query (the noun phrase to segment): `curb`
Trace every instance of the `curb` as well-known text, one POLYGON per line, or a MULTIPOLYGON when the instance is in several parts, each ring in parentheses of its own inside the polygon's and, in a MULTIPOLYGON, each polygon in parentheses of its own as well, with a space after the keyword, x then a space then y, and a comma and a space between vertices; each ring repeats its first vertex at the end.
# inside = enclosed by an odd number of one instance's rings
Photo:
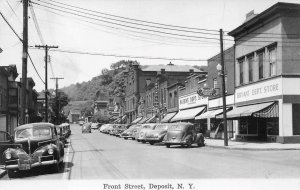
POLYGON ((5 170, 0 169, 0 178, 4 177, 7 173, 7 171, 5 170))
POLYGON ((230 147, 229 145, 229 147, 213 145, 209 145, 205 144, 206 147, 215 148, 224 149, 237 150, 241 150, 256 151, 274 151, 289 150, 300 150, 300 148, 258 148, 242 147, 230 147))

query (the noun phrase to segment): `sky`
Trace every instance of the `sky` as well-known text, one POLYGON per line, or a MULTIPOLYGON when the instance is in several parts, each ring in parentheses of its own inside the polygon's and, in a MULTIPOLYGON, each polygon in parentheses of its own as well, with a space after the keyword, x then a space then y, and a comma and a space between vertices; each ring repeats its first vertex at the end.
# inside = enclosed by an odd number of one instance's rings
MULTIPOLYGON (((208 0, 97 0, 32 0, 32 6, 29 10, 29 53, 38 72, 42 79, 40 79, 29 59, 27 76, 34 78, 36 91, 42 91, 44 87, 45 75, 44 50, 35 48, 35 45, 41 45, 45 44, 59 47, 55 49, 49 49, 50 61, 48 68, 48 88, 55 88, 55 81, 49 78, 60 77, 65 79, 59 80, 59 88, 90 80, 94 77, 100 75, 102 69, 109 68, 111 64, 121 60, 137 60, 141 65, 158 64, 167 64, 171 61, 175 65, 206 65, 209 58, 220 53, 219 30, 224 29, 224 49, 231 47, 233 43, 232 38, 225 34, 245 22, 246 14, 253 10, 258 14, 275 4, 277 0, 208 0), (149 59, 149 57, 162 58, 164 59, 149 59), (152 23, 165 24, 160 25, 152 23), (74 52, 68 53, 62 51, 74 52)), ((2 66, 16 64, 20 78, 22 74, 22 44, 1 16, 0 18, 0 47, 3 51, 0 55, 0 65, 2 66)), ((20 0, 0 0, 0 11, 22 39, 22 22, 23 6, 20 0)), ((281 2, 299 3, 299 0, 281 0, 281 2)))

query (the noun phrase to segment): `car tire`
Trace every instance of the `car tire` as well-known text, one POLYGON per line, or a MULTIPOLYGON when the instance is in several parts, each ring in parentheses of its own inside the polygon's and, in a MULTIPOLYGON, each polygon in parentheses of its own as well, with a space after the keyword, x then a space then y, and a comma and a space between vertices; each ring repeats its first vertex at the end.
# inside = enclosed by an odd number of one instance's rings
POLYGON ((18 172, 10 169, 8 169, 7 172, 8 177, 11 178, 16 178, 18 176, 18 172))
POLYGON ((53 173, 58 173, 60 168, 60 167, 59 163, 55 163, 57 164, 53 164, 52 169, 53 173))
POLYGON ((145 143, 147 142, 143 140, 143 141, 140 142, 145 143))
POLYGON ((169 148, 170 148, 170 144, 166 144, 166 147, 169 148))
POLYGON ((154 145, 154 142, 150 142, 149 141, 150 145, 154 145))
POLYGON ((137 140, 137 142, 140 142, 140 140, 137 140))
POLYGON ((123 138, 126 140, 129 138, 125 137, 123 138))

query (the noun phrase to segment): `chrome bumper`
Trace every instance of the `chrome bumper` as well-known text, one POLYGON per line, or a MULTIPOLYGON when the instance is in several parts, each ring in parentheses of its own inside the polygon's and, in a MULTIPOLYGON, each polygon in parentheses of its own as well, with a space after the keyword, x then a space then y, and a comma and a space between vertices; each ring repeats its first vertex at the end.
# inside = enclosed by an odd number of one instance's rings
MULTIPOLYGON (((13 169, 26 170, 30 170, 30 169, 35 167, 49 165, 56 164, 59 162, 52 157, 54 156, 50 156, 54 159, 52 160, 42 161, 42 158, 47 157, 51 157, 49 156, 42 156, 41 158, 40 156, 38 162, 32 163, 31 164, 31 160, 25 160, 29 163, 20 163, 20 159, 14 160, 10 160, 13 161, 17 161, 18 163, 19 164, 5 165, 3 169, 13 169), (22 167, 22 166, 26 168, 25 169, 23 168, 22 167)), ((10 162, 9 160, 8 162, 10 162)))

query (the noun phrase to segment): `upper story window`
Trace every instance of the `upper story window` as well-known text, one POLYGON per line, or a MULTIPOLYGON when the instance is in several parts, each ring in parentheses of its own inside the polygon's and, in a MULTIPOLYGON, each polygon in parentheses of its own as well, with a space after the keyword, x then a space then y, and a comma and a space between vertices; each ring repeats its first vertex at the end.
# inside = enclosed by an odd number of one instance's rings
POLYGON ((178 102, 177 95, 177 91, 174 91, 174 107, 176 107, 178 102))
POLYGON ((164 88, 164 96, 163 94, 164 98, 164 103, 166 103, 167 95, 167 90, 168 89, 164 88))
POLYGON ((269 54, 269 60, 270 76, 272 76, 276 75, 276 49, 277 48, 273 47, 268 50, 269 54))
POLYGON ((213 88, 218 88, 218 83, 217 78, 214 78, 213 81, 213 88))
POLYGON ((239 80, 240 84, 243 84, 244 82, 243 77, 244 79, 244 59, 241 60, 239 60, 239 68, 240 74, 239 72, 240 78, 240 82, 239 80))
POLYGON ((249 82, 253 82, 253 61, 254 57, 253 59, 254 56, 252 55, 247 57, 249 69, 249 82))
POLYGON ((259 79, 262 79, 264 76, 264 65, 263 67, 264 63, 264 53, 262 52, 260 52, 257 54, 258 60, 259 74, 258 72, 259 76, 259 79))

